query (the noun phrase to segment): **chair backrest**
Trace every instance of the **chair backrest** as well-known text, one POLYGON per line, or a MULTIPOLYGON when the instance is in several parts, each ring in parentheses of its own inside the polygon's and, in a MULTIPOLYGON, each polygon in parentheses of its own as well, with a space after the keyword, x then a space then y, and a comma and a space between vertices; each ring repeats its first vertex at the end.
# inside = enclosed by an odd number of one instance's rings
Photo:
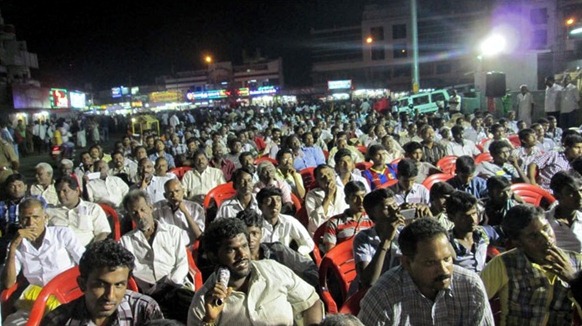
POLYGON ((204 200, 203 206, 206 211, 210 207, 213 200, 218 208, 222 202, 230 198, 236 194, 236 190, 234 188, 232 181, 224 184, 219 185, 209 191, 204 200))
POLYGON ((349 297, 348 298, 344 303, 339 311, 339 313, 346 314, 351 314, 355 316, 359 313, 360 309, 360 302, 363 298, 369 289, 368 287, 365 287, 360 289, 349 297))
POLYGON ((177 167, 169 170, 168 172, 175 174, 179 180, 182 180, 183 177, 186 172, 192 170, 192 167, 187 166, 183 166, 181 167, 177 167))
POLYGON ((351 283, 356 277, 356 267, 353 255, 353 238, 337 245, 328 252, 323 258, 319 270, 320 284, 322 288, 322 297, 328 308, 328 312, 337 312, 337 307, 342 305, 347 298, 347 294, 351 283), (330 291, 330 284, 327 283, 331 276, 338 284, 340 293, 336 293, 332 294, 330 291), (334 294, 340 300, 336 301, 334 298, 334 294))
POLYGON ((363 153, 361 154, 366 155, 368 149, 367 147, 363 145, 360 145, 356 147, 360 153, 363 153))
POLYGON ((263 156, 262 156, 255 159, 254 162, 254 163, 257 167, 259 163, 266 161, 273 163, 276 167, 278 165, 278 161, 277 160, 272 158, 267 155, 263 156))
POLYGON ((510 135, 507 137, 509 141, 513 146, 517 148, 517 147, 521 147, 521 142, 518 135, 516 134, 512 135, 510 135))
POLYGON ((488 162, 492 162, 493 160, 493 158, 490 152, 485 152, 476 156, 474 160, 476 165, 486 161, 488 162))
POLYGON ((314 173, 315 167, 309 167, 299 171, 300 174, 302 178, 304 186, 307 192, 308 191, 312 189, 316 186, 315 177, 314 173))
POLYGON ((327 151, 323 150, 324 157, 326 161, 329 159, 329 151, 327 151))
POLYGON ((392 179, 376 187, 376 189, 378 189, 387 188, 392 186, 398 183, 398 179, 392 179))
POLYGON ((538 186, 525 183, 515 183, 510 186, 511 190, 516 194, 522 198, 525 202, 531 204, 535 206, 539 206, 542 204, 542 200, 545 200, 547 205, 553 204, 556 200, 551 193, 538 186))
POLYGON ((100 206, 103 210, 107 216, 109 219, 110 217, 113 227, 113 238, 115 241, 119 241, 121 237, 121 223, 120 218, 117 212, 114 208, 109 205, 103 203, 99 203, 100 206))
POLYGON ((453 155, 448 155, 443 157, 437 162, 436 166, 444 172, 442 173, 454 174, 454 173, 456 169, 456 165, 457 156, 453 155))
POLYGON ((453 175, 445 173, 436 173, 438 174, 433 174, 429 176, 423 181, 422 185, 424 185, 427 189, 431 190, 430 189, 435 183, 440 182, 444 182, 452 178, 454 176, 453 175))
POLYGON ((323 238, 326 227, 327 222, 324 222, 323 224, 318 227, 314 233, 313 238, 315 244, 313 252, 312 251, 313 258, 315 262, 318 267, 321 265, 322 257, 322 253, 325 254, 320 248, 320 246, 323 247, 323 238))
POLYGON ((476 146, 479 150, 479 151, 483 152, 485 144, 489 141, 490 141, 490 138, 484 138, 476 144, 476 146))
POLYGON ((355 167, 361 171, 364 171, 372 167, 373 165, 373 163, 368 161, 363 161, 365 162, 359 162, 355 164, 355 167))
POLYGON ((298 213, 301 208, 303 207, 302 200, 293 193, 291 193, 291 197, 293 205, 295 209, 295 213, 298 213))
POLYGON ((189 268, 189 272, 190 276, 192 279, 196 290, 200 289, 203 285, 203 279, 201 271, 199 269, 196 264, 194 259, 193 252, 195 250, 197 250, 198 246, 199 245, 195 244, 194 245, 186 247, 186 250, 189 268))
MULTIPOLYGON (((28 321, 25 325, 30 326, 38 326, 43 318, 47 301, 51 295, 53 296, 62 304, 68 303, 82 296, 83 294, 77 283, 77 278, 80 274, 79 267, 75 266, 57 275, 43 287, 32 307, 28 321)), ((137 292, 138 290, 135 280, 130 277, 128 284, 128 289, 137 292)))

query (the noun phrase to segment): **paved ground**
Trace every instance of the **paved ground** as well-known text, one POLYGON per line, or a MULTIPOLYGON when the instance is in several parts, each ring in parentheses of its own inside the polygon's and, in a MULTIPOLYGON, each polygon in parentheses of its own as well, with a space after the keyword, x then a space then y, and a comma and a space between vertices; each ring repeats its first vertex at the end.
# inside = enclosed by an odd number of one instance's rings
MULTIPOLYGON (((24 175, 29 185, 35 181, 35 171, 34 167, 41 162, 46 162, 51 164, 55 170, 55 175, 60 175, 56 170, 57 166, 55 161, 51 158, 50 154, 45 152, 41 154, 35 153, 31 155, 24 157, 20 156, 20 167, 19 172, 24 175)), ((109 140, 101 145, 104 147, 105 152, 109 153, 113 148, 115 141, 121 140, 123 134, 111 134, 109 140)), ((76 148, 74 161, 77 166, 79 163, 78 155, 84 150, 80 148, 76 148)), ((90 149, 86 146, 86 150, 90 149)))

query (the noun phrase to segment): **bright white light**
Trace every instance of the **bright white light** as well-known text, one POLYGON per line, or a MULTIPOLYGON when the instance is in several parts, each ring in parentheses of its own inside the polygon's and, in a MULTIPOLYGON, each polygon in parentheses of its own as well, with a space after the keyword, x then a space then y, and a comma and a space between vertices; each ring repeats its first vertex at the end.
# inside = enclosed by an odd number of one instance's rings
POLYGON ((485 39, 480 46, 480 51, 482 56, 492 56, 497 55, 506 50, 506 41, 504 37, 498 34, 493 34, 485 39))
POLYGON ((578 27, 576 28, 575 28, 570 31, 570 35, 575 35, 582 34, 582 27, 578 27))

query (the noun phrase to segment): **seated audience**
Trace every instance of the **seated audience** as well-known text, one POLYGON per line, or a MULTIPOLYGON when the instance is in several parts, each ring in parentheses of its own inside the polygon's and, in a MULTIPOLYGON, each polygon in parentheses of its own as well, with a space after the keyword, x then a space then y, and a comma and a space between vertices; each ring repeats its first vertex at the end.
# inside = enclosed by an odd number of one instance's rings
POLYGON ((373 165, 367 170, 363 171, 362 176, 366 178, 370 186, 371 190, 373 190, 391 180, 396 179, 396 172, 390 164, 386 164, 384 158, 386 154, 385 148, 381 145, 373 145, 368 148, 367 157, 372 161, 373 165))
POLYGON ((199 151, 194 155, 193 162, 194 166, 192 170, 186 172, 181 181, 186 193, 186 198, 196 202, 202 204, 206 195, 209 191, 217 186, 225 183, 226 181, 223 172, 217 168, 209 166, 207 157, 204 151, 199 151))
POLYGON ((253 193, 256 194, 262 189, 266 187, 273 187, 277 188, 281 191, 282 195, 282 203, 283 207, 281 208, 282 212, 286 214, 290 214, 294 212, 293 207, 293 202, 291 196, 291 188, 286 182, 276 178, 276 169, 272 162, 264 161, 258 164, 257 172, 259 176, 259 181, 255 184, 253 189, 253 193))
POLYGON ((251 209, 257 211, 260 215, 261 212, 253 191, 253 186, 252 173, 245 168, 235 170, 233 177, 233 186, 236 192, 234 196, 224 201, 218 208, 216 219, 237 217, 236 216, 239 212, 246 209, 251 209))
POLYGON ((521 168, 516 157, 511 155, 512 148, 506 140, 494 140, 491 144, 489 148, 493 160, 492 162, 482 161, 476 168, 475 174, 485 179, 494 176, 501 176, 509 180, 514 183, 522 182, 529 183, 529 180, 526 174, 521 168))
POLYGON ((433 184, 430 190, 430 207, 431 213, 435 220, 437 220, 441 226, 447 230, 451 230, 454 225, 448 217, 446 206, 446 201, 455 190, 451 185, 445 182, 438 182, 433 184))
POLYGON ((582 209, 582 176, 574 170, 568 171, 558 171, 552 178, 550 185, 554 195, 558 202, 558 204, 551 207, 546 213, 547 220, 554 232, 557 246, 562 249, 582 253, 582 212, 579 210, 582 209))
POLYGON ((582 136, 578 134, 572 134, 564 137, 564 151, 562 152, 553 151, 553 150, 548 151, 534 160, 528 167, 528 177, 531 183, 535 185, 539 185, 546 190, 550 190, 550 182, 553 175, 559 171, 570 170, 570 162, 582 155, 582 136))
POLYGON ((54 175, 52 166, 50 164, 43 162, 37 164, 35 168, 36 172, 36 182, 31 185, 30 190, 30 194, 34 196, 42 196, 47 203, 48 204, 53 206, 58 205, 58 196, 55 188, 54 181, 54 175))
POLYGON ((331 217, 342 213, 347 207, 342 186, 338 186, 336 180, 337 176, 333 168, 327 165, 319 165, 314 171, 314 176, 316 181, 317 187, 311 190, 306 194, 305 205, 308 217, 308 231, 312 237, 319 226, 326 222, 331 217))
POLYGON ((301 175, 293 166, 293 152, 289 149, 282 149, 278 151, 276 157, 277 163, 276 176, 277 178, 286 182, 291 188, 292 193, 296 195, 299 198, 304 198, 306 193, 305 189, 301 175))
POLYGON ((121 206, 121 202, 124 196, 128 193, 129 189, 128 185, 120 178, 109 174, 109 166, 104 160, 97 160, 94 164, 94 171, 100 173, 99 177, 88 181, 86 187, 88 200, 95 203, 103 203, 111 206, 114 208, 118 208, 121 206))
POLYGON ((469 156, 462 156, 457 158, 456 163, 455 176, 447 181, 451 185, 457 190, 465 191, 472 195, 478 199, 488 198, 486 181, 480 177, 475 175, 475 163, 473 158, 469 156))

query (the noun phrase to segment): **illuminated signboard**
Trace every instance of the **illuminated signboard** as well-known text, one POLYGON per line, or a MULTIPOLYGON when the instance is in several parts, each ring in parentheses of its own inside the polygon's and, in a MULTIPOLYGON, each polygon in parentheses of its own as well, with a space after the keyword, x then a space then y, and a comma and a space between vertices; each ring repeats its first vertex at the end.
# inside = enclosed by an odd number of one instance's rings
POLYGON ((352 86, 352 81, 350 80, 338 80, 334 81, 328 81, 328 90, 343 89, 350 89, 352 86))
POLYGON ((12 85, 13 95, 12 93, 13 100, 13 104, 15 109, 47 109, 51 108, 50 101, 50 89, 37 87, 30 85, 12 85))
POLYGON ((50 98, 51 108, 68 108, 69 106, 68 93, 66 89, 58 89, 52 88, 50 91, 49 100, 50 98))
POLYGON ((264 86, 260 87, 256 90, 252 90, 248 93, 250 93, 250 95, 263 95, 274 94, 278 91, 277 90, 274 86, 264 86))
POLYGON ((149 100, 152 102, 159 103, 174 102, 178 102, 183 101, 183 96, 182 92, 174 90, 158 92, 153 92, 149 94, 149 100))
POLYGON ((238 95, 240 96, 247 97, 250 95, 250 91, 249 88, 239 88, 238 91, 238 95))
POLYGON ((186 94, 186 98, 191 101, 210 99, 218 99, 225 98, 228 96, 226 90, 209 90, 211 91, 201 92, 189 92, 186 94))
POLYGON ((75 108, 85 108, 86 106, 86 94, 82 92, 72 91, 70 91, 69 94, 70 103, 70 107, 75 108))
MULTIPOLYGON (((111 90, 112 98, 118 98, 124 95, 128 95, 129 93, 129 88, 124 86, 119 86, 121 87, 113 87, 111 90)), ((132 93, 134 89, 135 88, 132 88, 132 93)))

